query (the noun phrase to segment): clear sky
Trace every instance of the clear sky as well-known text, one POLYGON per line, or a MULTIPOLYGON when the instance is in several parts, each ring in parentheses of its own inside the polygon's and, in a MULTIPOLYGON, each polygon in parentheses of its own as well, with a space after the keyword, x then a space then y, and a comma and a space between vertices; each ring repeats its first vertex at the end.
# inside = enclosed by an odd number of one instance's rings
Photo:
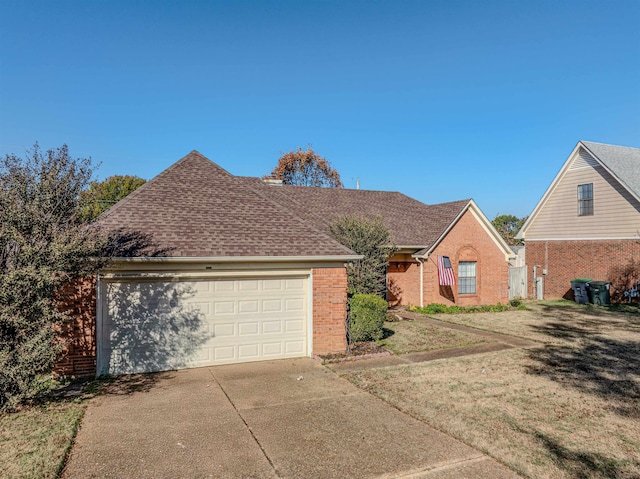
POLYGON ((133 174, 149 179, 194 148, 236 175, 260 176, 271 171, 281 153, 310 144, 340 172, 346 187, 354 187, 358 177, 362 188, 399 191, 429 204, 473 197, 489 218, 499 214, 528 215, 580 139, 640 148, 640 0, 624 1, 446 1, 113 1, 0 1, 0 154, 22 154, 37 140, 44 149, 68 143, 72 155, 101 162, 97 179, 116 174, 133 174))

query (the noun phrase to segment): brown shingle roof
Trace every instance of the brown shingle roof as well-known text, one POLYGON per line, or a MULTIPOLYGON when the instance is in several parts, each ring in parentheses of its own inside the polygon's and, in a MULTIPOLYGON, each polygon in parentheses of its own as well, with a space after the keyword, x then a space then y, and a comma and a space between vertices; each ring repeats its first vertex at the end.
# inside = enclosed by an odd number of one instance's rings
POLYGON ((110 229, 125 227, 148 234, 160 247, 170 249, 169 255, 179 257, 244 256, 319 256, 354 255, 352 251, 336 242, 329 234, 329 223, 341 216, 379 217, 390 231, 394 242, 400 246, 412 246, 418 249, 431 247, 470 202, 466 200, 434 205, 427 205, 400 193, 392 192, 327 188, 265 185, 259 178, 233 176, 195 150, 186 156, 105 212, 97 221, 98 226, 110 229))
POLYGON ((179 257, 246 256, 294 256, 353 255, 352 251, 338 243, 333 239, 272 201, 258 194, 196 151, 193 151, 104 213, 97 221, 97 226, 112 229, 125 227, 148 234, 162 247, 170 249, 169 255, 179 257))
POLYGON ((298 216, 313 224, 319 229, 328 232, 330 222, 343 215, 352 215, 364 217, 379 217, 390 231, 393 241, 400 246, 414 246, 424 248, 430 248, 434 243, 451 224, 469 203, 470 199, 432 205, 427 205, 398 192, 308 187, 284 185, 278 186, 265 184, 258 179, 249 177, 235 177, 240 181, 291 210, 298 216))

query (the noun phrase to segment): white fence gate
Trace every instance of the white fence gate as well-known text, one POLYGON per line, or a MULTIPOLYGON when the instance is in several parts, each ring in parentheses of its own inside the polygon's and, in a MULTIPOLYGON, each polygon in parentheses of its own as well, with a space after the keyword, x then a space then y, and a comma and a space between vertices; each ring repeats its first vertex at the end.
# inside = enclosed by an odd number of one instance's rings
POLYGON ((510 267, 508 273, 509 299, 520 298, 528 298, 527 289, 527 266, 521 266, 519 267, 510 267))

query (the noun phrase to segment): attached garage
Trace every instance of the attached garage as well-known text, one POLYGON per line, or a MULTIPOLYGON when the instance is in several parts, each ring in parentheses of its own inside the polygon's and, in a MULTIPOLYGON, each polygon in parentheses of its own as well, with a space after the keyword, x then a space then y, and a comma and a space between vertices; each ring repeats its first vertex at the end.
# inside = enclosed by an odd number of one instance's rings
POLYGON ((362 258, 327 234, 247 184, 246 178, 235 177, 197 152, 193 151, 113 206, 96 220, 93 227, 108 233, 111 259, 97 277, 79 278, 66 286, 61 303, 70 319, 61 335, 67 349, 56 369, 60 374, 77 376, 138 373, 234 363, 309 356, 344 351, 346 347, 347 264, 362 258))
POLYGON ((263 276, 237 277, 229 276, 193 279, 176 276, 172 278, 108 278, 101 280, 98 316, 98 374, 116 374, 139 373, 193 367, 306 356, 310 355, 312 322, 309 305, 310 289, 309 271, 263 276))

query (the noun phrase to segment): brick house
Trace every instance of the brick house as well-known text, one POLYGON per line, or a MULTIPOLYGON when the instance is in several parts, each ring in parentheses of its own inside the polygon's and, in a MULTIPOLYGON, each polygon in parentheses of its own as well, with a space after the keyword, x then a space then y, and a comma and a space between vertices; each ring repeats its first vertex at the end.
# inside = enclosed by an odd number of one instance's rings
POLYGON ((273 185, 256 178, 233 176, 194 150, 104 213, 95 225, 109 231, 124 227, 150 237, 162 251, 162 255, 118 258, 95 279, 68 286, 65 303, 75 319, 63 333, 70 340, 68 353, 57 369, 64 374, 124 374, 250 361, 307 356, 345 350, 346 291, 346 264, 362 258, 330 237, 328 229, 333 219, 346 214, 381 218, 401 251, 390 260, 388 279, 391 304, 424 304, 435 302, 466 304, 484 304, 507 300, 507 261, 511 251, 472 200, 428 206, 399 193, 273 185), (464 272, 465 292, 455 287, 438 287, 434 257, 447 254, 456 273, 464 272))
POLYGON ((526 241, 526 264, 531 275, 535 266, 542 285, 544 298, 552 299, 563 298, 573 299, 570 281, 577 277, 589 277, 595 280, 612 281, 613 290, 628 287, 619 281, 620 270, 631 262, 640 260, 640 149, 589 142, 579 141, 516 237, 526 241))
POLYGON ((329 224, 340 216, 351 215, 368 218, 380 218, 391 234, 392 240, 399 250, 389 261, 387 276, 389 305, 425 305, 431 303, 470 305, 491 304, 508 301, 508 260, 515 255, 472 199, 432 205, 428 205, 397 192, 303 187, 283 185, 276 186, 267 184, 256 178, 240 178, 265 196, 285 206, 318 229, 329 234, 329 224), (462 292, 459 281, 453 286, 439 286, 437 262, 438 255, 449 257, 457 280, 466 274, 467 291, 462 292))

